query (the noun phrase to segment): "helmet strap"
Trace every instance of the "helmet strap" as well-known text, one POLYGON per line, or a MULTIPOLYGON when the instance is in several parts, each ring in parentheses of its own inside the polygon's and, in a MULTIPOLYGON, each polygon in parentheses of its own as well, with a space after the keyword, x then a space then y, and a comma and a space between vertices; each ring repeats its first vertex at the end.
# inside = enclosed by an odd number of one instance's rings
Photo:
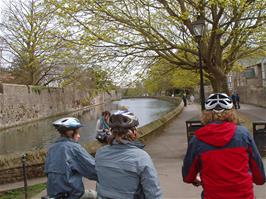
POLYGON ((72 129, 74 130, 69 130, 62 133, 60 134, 64 137, 73 139, 75 134, 76 134, 76 129, 72 129))
POLYGON ((221 109, 219 110, 213 109, 212 111, 216 113, 221 113, 225 111, 225 109, 221 109))

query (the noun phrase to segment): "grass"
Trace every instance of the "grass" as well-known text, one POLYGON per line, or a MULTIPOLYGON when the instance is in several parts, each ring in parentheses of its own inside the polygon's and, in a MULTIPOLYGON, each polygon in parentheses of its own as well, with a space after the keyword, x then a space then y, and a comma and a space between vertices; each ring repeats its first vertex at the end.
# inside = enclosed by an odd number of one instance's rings
MULTIPOLYGON (((24 188, 20 188, 18 189, 12 190, 2 193, 0 193, 0 199, 25 199, 24 188)), ((44 183, 40 184, 34 185, 33 186, 29 186, 27 190, 28 196, 28 198, 30 198, 39 193, 45 189, 46 189, 46 184, 44 183)))

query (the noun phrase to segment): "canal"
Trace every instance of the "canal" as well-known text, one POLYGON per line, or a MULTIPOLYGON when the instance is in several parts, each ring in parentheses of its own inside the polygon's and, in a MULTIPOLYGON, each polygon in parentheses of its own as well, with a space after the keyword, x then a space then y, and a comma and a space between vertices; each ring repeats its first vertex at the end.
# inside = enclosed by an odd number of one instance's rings
POLYGON ((81 136, 80 143, 82 143, 95 139, 95 128, 97 120, 101 114, 102 111, 107 110, 114 111, 127 108, 127 109, 135 114, 139 119, 140 124, 139 127, 143 126, 159 118, 164 114, 174 108, 174 105, 166 101, 156 99, 148 98, 135 98, 133 99, 124 99, 107 104, 95 106, 81 111, 61 116, 53 117, 35 122, 29 123, 25 125, 21 125, 16 127, 10 128, 0 131, 0 156, 12 154, 19 154, 24 153, 28 151, 39 150, 37 149, 47 148, 59 135, 52 125, 51 126, 52 122, 59 118, 64 117, 72 116, 77 117, 81 121, 84 126, 81 130, 81 136))

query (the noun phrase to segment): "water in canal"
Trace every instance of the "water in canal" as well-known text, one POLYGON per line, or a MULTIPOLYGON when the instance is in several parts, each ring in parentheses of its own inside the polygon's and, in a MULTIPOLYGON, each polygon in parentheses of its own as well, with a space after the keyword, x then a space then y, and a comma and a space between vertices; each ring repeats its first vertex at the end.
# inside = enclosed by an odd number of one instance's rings
POLYGON ((0 131, 0 155, 4 155, 18 153, 23 153, 29 151, 45 148, 56 139, 59 135, 51 124, 54 121, 59 118, 68 116, 72 116, 76 117, 80 119, 81 123, 85 125, 81 130, 81 136, 80 143, 83 143, 89 140, 95 139, 95 130, 96 122, 102 111, 106 110, 110 110, 112 112, 126 107, 130 111, 134 113, 139 119, 140 124, 139 127, 147 124, 157 119, 162 115, 169 111, 174 107, 174 105, 166 101, 148 98, 144 99, 138 98, 133 99, 125 99, 113 102, 109 104, 101 105, 97 106, 78 112, 67 115, 54 117, 47 119, 42 120, 24 125, 0 131))

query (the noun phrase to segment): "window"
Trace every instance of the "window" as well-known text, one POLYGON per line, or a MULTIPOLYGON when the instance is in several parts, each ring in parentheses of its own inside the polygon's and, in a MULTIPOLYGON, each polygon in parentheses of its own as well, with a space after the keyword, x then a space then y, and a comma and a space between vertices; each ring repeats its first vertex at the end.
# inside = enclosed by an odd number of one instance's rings
POLYGON ((256 77, 254 68, 248 68, 243 72, 243 76, 247 78, 247 79, 251 78, 255 78, 256 77))

